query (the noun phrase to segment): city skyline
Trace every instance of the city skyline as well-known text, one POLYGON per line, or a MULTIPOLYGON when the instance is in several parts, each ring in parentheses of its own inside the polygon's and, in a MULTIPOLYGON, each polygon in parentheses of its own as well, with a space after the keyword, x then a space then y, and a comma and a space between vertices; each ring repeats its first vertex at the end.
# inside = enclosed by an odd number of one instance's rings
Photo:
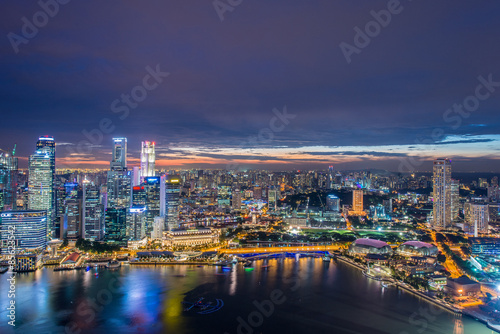
MULTIPOLYGON (((139 166, 142 141, 156 141, 156 163, 158 168, 222 168, 236 164, 242 168, 259 168, 276 170, 319 169, 332 165, 342 170, 372 168, 398 171, 403 160, 414 156, 420 163, 413 166, 415 171, 430 170, 434 159, 444 156, 453 159, 455 171, 497 171, 500 167, 498 156, 499 126, 497 119, 499 75, 495 56, 500 50, 495 36, 500 24, 493 13, 498 12, 500 4, 490 2, 480 6, 459 0, 454 6, 425 2, 401 3, 397 14, 357 52, 346 56, 345 45, 355 45, 357 26, 362 28, 387 7, 387 2, 324 3, 320 6, 289 1, 285 7, 276 3, 260 6, 248 1, 220 15, 209 1, 179 5, 153 1, 141 5, 126 1, 120 6, 99 3, 100 13, 93 12, 94 7, 71 3, 59 6, 58 12, 24 44, 7 37, 2 42, 1 83, 4 93, 0 106, 4 122, 0 124, 0 148, 9 152, 16 142, 20 168, 27 168, 33 142, 41 135, 53 135, 58 143, 57 166, 107 168, 111 138, 122 136, 129 139, 129 163, 139 166), (95 17, 92 25, 79 19, 88 15, 95 17), (108 20, 108 12, 114 12, 117 19, 108 20), (272 120, 286 112, 291 117, 272 120)), ((36 3, 28 5, 8 3, 9 16, 4 18, 1 29, 5 36, 22 36, 23 17, 30 19, 42 8, 36 3)))

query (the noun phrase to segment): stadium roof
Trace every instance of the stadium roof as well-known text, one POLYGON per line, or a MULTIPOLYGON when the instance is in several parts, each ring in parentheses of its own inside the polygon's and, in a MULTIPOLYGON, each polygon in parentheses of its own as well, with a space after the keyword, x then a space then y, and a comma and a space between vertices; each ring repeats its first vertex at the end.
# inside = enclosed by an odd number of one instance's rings
POLYGON ((388 246, 390 247, 387 243, 379 240, 373 239, 363 238, 361 239, 357 239, 355 242, 356 245, 361 245, 373 247, 378 248, 382 248, 388 246))
POLYGON ((404 243, 401 245, 406 245, 411 246, 417 248, 428 248, 435 247, 434 245, 427 243, 419 241, 408 241, 404 243))

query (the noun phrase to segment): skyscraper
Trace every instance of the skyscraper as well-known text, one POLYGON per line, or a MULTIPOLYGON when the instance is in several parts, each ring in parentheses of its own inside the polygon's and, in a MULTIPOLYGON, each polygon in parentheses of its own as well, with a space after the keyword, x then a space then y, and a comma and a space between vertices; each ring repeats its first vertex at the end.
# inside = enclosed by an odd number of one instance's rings
POLYGON ((150 177, 155 177, 155 142, 144 141, 142 142, 141 157, 141 178, 150 177))
POLYGON ((457 220, 459 217, 460 206, 459 193, 460 184, 458 180, 452 179, 451 182, 451 218, 452 222, 457 220))
POLYGON ((451 199, 452 195, 451 186, 451 160, 447 159, 438 159, 434 161, 433 172, 433 201, 434 199, 433 208, 433 227, 439 229, 445 229, 451 225, 452 217, 452 206, 451 199))
POLYGON ((114 144, 112 156, 112 160, 110 164, 110 171, 108 171, 107 180, 107 208, 113 208, 130 207, 131 203, 132 189, 132 183, 133 173, 127 170, 127 138, 114 138, 113 141, 114 144))
POLYGON ((110 164, 110 169, 113 171, 127 171, 127 138, 113 138, 114 148, 113 146, 112 160, 110 164))
POLYGON ((340 199, 335 195, 331 194, 327 196, 326 201, 327 210, 330 211, 339 212, 340 210, 340 199))
POLYGON ((0 211, 5 210, 17 210, 17 205, 16 201, 17 199, 17 187, 18 165, 18 158, 14 156, 16 150, 13 150, 12 155, 0 153, 0 211))
POLYGON ((353 190, 353 207, 352 207, 354 215, 355 214, 363 214, 363 190, 359 189, 355 190, 353 190))
POLYGON ((181 185, 181 181, 180 177, 176 176, 167 176, 165 182, 165 187, 166 195, 165 199, 166 205, 166 217, 165 222, 169 230, 175 229, 179 227, 179 206, 181 185))
POLYGON ((82 236, 82 200, 79 198, 70 198, 65 201, 66 205, 66 214, 65 221, 66 219, 66 224, 65 228, 66 236, 69 240, 76 240, 82 236))
POLYGON ((473 232, 475 237, 478 237, 478 233, 488 233, 489 219, 489 207, 487 204, 475 203, 466 203, 467 208, 466 209, 467 213, 465 217, 467 222, 469 226, 469 230, 473 232))
POLYGON ((128 208, 107 208, 105 214, 105 240, 109 242, 113 242, 122 244, 126 243, 127 229, 127 214, 128 208))
POLYGON ((54 197, 54 175, 52 167, 53 156, 51 147, 42 147, 36 151, 30 156, 29 161, 28 190, 28 206, 29 210, 45 210, 47 213, 48 231, 49 235, 52 235, 54 228, 54 197))
POLYGON ((243 195, 240 189, 233 189, 232 194, 232 209, 235 210, 241 210, 242 199, 243 195))
POLYGON ((103 238, 104 218, 104 207, 100 199, 100 189, 99 187, 84 181, 83 184, 83 205, 82 214, 83 234, 83 238, 95 241, 99 241, 103 238))

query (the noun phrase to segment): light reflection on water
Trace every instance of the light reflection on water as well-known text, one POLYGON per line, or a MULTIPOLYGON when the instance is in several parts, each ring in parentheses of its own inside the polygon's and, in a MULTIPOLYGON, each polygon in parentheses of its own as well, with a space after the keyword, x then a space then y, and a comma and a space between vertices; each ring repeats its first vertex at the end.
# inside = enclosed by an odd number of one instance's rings
MULTIPOLYGON (((423 323, 418 316, 411 318, 414 312, 431 309, 428 303, 393 287, 383 288, 379 282, 367 279, 358 269, 337 262, 325 263, 320 259, 308 258, 288 259, 254 260, 253 271, 244 270, 242 264, 238 265, 230 272, 223 272, 219 266, 125 266, 112 270, 100 269, 98 277, 93 274, 97 271, 54 272, 49 267, 37 272, 17 275, 16 296, 17 330, 21 332, 52 333, 64 332, 67 324, 76 324, 78 329, 94 333, 136 332, 155 333, 171 332, 184 333, 237 333, 238 317, 245 319, 256 310, 254 302, 269 300, 274 290, 281 292, 285 301, 282 305, 275 305, 271 315, 264 318, 254 332, 273 332, 393 333, 435 333, 474 334, 493 333, 483 325, 469 318, 458 318, 446 311, 440 312, 423 327, 423 323), (200 315, 195 312, 185 312, 181 302, 185 300, 192 301, 204 296, 207 300, 223 299, 225 305, 220 311, 207 315, 200 315), (113 280, 117 282, 118 290, 111 289, 110 284, 113 280), (91 318, 92 302, 97 310, 91 318)), ((9 299, 1 297, 0 301, 1 309, 0 317, 5 320, 7 313, 5 309, 9 299)), ((3 321, 0 325, 0 333, 14 333, 3 321)), ((3 294, 5 283, 2 279, 0 286, 3 294)))

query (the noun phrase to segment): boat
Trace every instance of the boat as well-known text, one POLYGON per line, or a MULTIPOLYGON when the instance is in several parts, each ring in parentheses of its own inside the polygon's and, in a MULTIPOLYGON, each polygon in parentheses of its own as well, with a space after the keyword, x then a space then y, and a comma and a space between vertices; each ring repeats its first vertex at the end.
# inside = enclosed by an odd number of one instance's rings
POLYGON ((87 266, 86 269, 87 273, 91 268, 91 266, 87 266))
POLYGON ((106 267, 109 268, 119 268, 121 265, 121 263, 117 261, 113 260, 113 261, 108 262, 108 264, 106 264, 106 267))
POLYGON ((381 284, 384 288, 388 288, 389 286, 389 285, 385 283, 381 283, 381 284))
POLYGON ((251 261, 247 261, 244 263, 244 267, 251 267, 252 266, 252 262, 251 261))
POLYGON ((236 256, 234 257, 233 258, 231 262, 234 264, 237 264, 238 262, 238 260, 236 256))
POLYGON ((9 269, 9 267, 7 266, 3 267, 0 267, 0 274, 6 273, 9 269))
POLYGON ((326 255, 322 258, 324 262, 330 262, 331 260, 330 256, 326 255))

